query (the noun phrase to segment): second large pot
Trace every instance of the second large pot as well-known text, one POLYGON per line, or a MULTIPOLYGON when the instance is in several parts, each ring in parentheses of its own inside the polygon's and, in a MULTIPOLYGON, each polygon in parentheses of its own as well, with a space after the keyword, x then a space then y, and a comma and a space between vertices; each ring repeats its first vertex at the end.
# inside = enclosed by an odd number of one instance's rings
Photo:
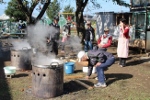
POLYGON ((30 54, 31 56, 30 52, 31 50, 30 49, 26 49, 18 50, 12 49, 11 52, 11 62, 12 66, 15 66, 17 70, 31 70, 32 68, 31 63, 31 59, 30 54))

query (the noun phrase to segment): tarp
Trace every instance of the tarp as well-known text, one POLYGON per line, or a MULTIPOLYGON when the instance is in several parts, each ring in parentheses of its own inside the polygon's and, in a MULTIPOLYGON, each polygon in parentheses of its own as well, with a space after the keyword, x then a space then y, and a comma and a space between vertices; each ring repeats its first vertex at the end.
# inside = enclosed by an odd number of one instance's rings
POLYGON ((8 16, 5 14, 4 14, 0 16, 0 20, 9 20, 10 19, 9 16, 8 16))
POLYGON ((60 27, 61 29, 65 24, 66 26, 67 21, 62 15, 59 19, 58 25, 59 23, 60 27))
POLYGON ((44 20, 47 25, 51 24, 52 22, 52 20, 48 18, 47 18, 44 20))
POLYGON ((107 28, 105 27, 109 28, 109 34, 113 35, 114 31, 114 24, 113 26, 114 22, 114 12, 100 12, 96 14, 97 15, 92 18, 96 20, 96 34, 97 36, 95 37, 98 37, 102 35, 103 33, 104 35, 104 28, 107 28))
MULTIPOLYGON (((115 20, 116 14, 115 16, 114 12, 100 12, 96 14, 97 15, 92 18, 95 19, 96 19, 96 37, 98 40, 99 36, 102 36, 100 35, 104 34, 104 29, 105 27, 109 28, 109 34, 113 36, 113 39, 118 39, 119 33, 119 26, 115 25, 114 26, 115 20)), ((135 35, 134 37, 135 33, 135 26, 131 26, 133 27, 130 27, 129 36, 130 34, 130 39, 135 39, 135 35)))

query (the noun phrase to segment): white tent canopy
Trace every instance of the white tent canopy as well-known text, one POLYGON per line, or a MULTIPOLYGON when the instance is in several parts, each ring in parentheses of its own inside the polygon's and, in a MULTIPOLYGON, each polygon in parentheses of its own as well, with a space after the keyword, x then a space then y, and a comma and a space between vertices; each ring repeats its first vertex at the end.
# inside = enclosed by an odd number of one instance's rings
POLYGON ((4 14, 0 16, 0 20, 6 20, 10 19, 9 16, 8 16, 5 14, 4 14))

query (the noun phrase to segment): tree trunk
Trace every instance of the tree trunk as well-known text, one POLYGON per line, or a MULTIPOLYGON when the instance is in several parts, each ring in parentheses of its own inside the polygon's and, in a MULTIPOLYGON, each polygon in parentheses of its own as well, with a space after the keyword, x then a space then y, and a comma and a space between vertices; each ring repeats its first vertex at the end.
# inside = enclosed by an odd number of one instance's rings
POLYGON ((85 30, 84 20, 83 16, 83 12, 85 7, 89 0, 76 0, 76 7, 77 7, 75 15, 76 17, 76 25, 78 26, 76 26, 78 37, 81 32, 82 37, 81 42, 83 44, 84 44, 85 30))
POLYGON ((80 32, 82 36, 81 39, 81 43, 84 44, 85 30, 85 28, 83 16, 83 12, 80 12, 76 11, 76 22, 77 28, 76 26, 78 36, 80 36, 80 32))
POLYGON ((32 19, 32 15, 29 16, 28 14, 27 19, 27 23, 28 25, 35 24, 35 22, 33 18, 32 19))
POLYGON ((43 7, 41 11, 35 20, 36 23, 39 19, 41 19, 49 5, 51 1, 52 0, 47 0, 47 3, 44 4, 43 7))

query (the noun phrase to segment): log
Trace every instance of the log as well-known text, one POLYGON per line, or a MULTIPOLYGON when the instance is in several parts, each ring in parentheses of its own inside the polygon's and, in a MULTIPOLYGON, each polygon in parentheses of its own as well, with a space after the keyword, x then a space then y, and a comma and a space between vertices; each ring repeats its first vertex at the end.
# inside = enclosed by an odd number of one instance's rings
POLYGON ((89 84, 86 84, 79 80, 74 80, 74 81, 83 86, 89 90, 93 89, 93 87, 88 85, 89 84))

